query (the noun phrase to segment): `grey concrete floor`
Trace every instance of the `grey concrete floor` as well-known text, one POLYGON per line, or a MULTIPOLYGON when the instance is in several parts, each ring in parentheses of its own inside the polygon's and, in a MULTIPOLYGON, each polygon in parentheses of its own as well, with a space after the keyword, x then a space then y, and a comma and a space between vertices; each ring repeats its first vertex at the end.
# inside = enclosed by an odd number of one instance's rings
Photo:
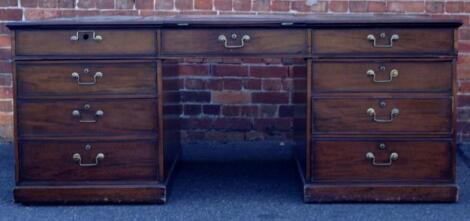
POLYGON ((229 220, 339 220, 379 220, 383 221, 430 220, 446 221, 455 220, 470 220, 470 171, 468 166, 470 161, 461 156, 458 161, 458 182, 460 186, 460 199, 458 203, 442 204, 307 204, 302 203, 300 184, 293 162, 287 159, 289 154, 282 148, 267 154, 249 147, 234 149, 228 155, 226 150, 205 146, 194 146, 186 148, 184 160, 174 178, 171 193, 167 205, 83 205, 27 206, 13 203, 12 190, 14 183, 13 160, 12 149, 11 145, 1 145, 0 150, 0 220, 17 220, 21 221, 36 220, 60 221, 67 220, 85 221, 90 220, 229 220))

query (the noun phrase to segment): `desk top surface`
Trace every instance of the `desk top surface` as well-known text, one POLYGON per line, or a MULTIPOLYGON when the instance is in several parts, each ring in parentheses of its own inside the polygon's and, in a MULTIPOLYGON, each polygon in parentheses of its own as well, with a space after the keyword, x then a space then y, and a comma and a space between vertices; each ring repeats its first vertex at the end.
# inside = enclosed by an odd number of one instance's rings
POLYGON ((339 15, 313 15, 299 16, 277 15, 258 15, 242 16, 238 15, 230 16, 188 16, 179 15, 175 16, 155 17, 107 16, 73 17, 65 18, 58 18, 46 20, 12 22, 7 25, 11 29, 34 28, 52 28, 95 27, 115 27, 156 28, 163 27, 176 28, 205 27, 209 28, 232 27, 307 27, 314 27, 318 28, 327 27, 379 27, 385 25, 389 26, 412 27, 421 26, 430 27, 457 27, 462 25, 462 21, 458 19, 426 16, 386 15, 351 15, 347 16, 339 15))

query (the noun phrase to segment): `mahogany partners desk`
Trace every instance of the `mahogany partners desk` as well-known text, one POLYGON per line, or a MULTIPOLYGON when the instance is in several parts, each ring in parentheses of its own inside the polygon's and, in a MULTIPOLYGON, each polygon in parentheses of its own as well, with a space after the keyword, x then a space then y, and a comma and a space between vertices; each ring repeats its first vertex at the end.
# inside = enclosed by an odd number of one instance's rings
POLYGON ((12 23, 7 26, 13 30, 13 43, 16 175, 15 201, 25 203, 162 203, 166 201, 168 182, 180 152, 179 117, 164 111, 169 89, 178 90, 165 83, 162 74, 162 60, 186 57, 261 57, 303 58, 306 64, 304 99, 300 102, 306 109, 303 125, 298 128, 297 162, 304 185, 304 201, 309 202, 369 201, 433 201, 444 202, 455 201, 458 195, 455 180, 455 96, 456 90, 454 33, 461 21, 415 17, 312 17, 257 16, 249 17, 222 17, 111 18, 100 17, 12 23))

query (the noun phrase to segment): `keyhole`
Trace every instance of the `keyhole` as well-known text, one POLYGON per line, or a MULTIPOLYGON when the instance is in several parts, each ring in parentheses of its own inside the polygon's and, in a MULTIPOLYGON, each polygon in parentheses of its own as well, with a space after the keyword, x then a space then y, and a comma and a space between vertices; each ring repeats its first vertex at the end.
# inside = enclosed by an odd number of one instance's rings
POLYGON ((84 34, 83 37, 84 40, 88 40, 89 36, 89 34, 84 34))

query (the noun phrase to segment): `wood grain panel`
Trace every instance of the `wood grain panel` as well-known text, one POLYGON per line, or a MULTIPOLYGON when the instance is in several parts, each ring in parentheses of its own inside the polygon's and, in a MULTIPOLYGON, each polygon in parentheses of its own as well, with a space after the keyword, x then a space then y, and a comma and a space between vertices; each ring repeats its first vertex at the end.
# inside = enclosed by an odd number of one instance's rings
POLYGON ((192 29, 188 30, 162 30, 162 40, 161 53, 165 55, 180 54, 206 54, 208 55, 216 53, 219 55, 230 54, 300 54, 307 53, 307 46, 306 39, 307 35, 305 30, 298 29, 288 30, 259 29, 255 30, 249 29, 213 29, 209 30, 192 29), (245 35, 249 35, 251 39, 244 41, 245 46, 241 48, 229 49, 224 47, 224 43, 218 40, 219 35, 225 35, 229 46, 241 45, 241 38, 245 35), (234 33, 237 38, 231 38, 234 33))
POLYGON ((413 55, 428 53, 445 53, 450 54, 454 52, 453 41, 453 29, 402 29, 378 28, 376 29, 358 29, 324 30, 315 30, 313 34, 313 41, 314 53, 325 54, 336 54, 343 53, 344 56, 348 54, 358 56, 362 54, 367 54, 370 56, 382 56, 387 53, 413 55), (390 37, 395 34, 399 35, 399 39, 393 42, 393 47, 386 48, 373 46, 373 42, 366 37, 372 34, 377 40, 377 45, 390 45, 390 37), (386 37, 382 38, 379 36, 384 32, 386 37))
POLYGON ((21 30, 16 32, 16 56, 32 55, 36 56, 59 55, 92 55, 96 56, 105 55, 154 55, 156 50, 155 41, 156 41, 155 32, 150 30, 99 30, 89 30, 72 29, 68 30, 21 30), (103 36, 101 41, 92 40, 93 32, 97 35, 103 36), (70 37, 76 35, 78 31, 79 41, 72 41, 70 37))
POLYGON ((448 181, 452 180, 451 145, 450 141, 383 141, 379 140, 367 141, 340 140, 330 141, 318 141, 313 142, 312 165, 312 182, 353 182, 358 181, 369 182, 399 182, 448 181), (372 165, 372 161, 365 157, 368 152, 373 153, 376 159, 377 163, 389 163, 391 153, 398 153, 398 159, 392 161, 390 166, 378 166, 372 165), (382 150, 379 145, 384 145, 382 150))
POLYGON ((31 142, 21 141, 20 145, 21 159, 20 174, 22 182, 29 182, 44 181, 51 182, 86 181, 90 182, 97 181, 133 181, 156 180, 158 175, 157 166, 157 145, 155 141, 134 141, 92 142, 31 142), (89 167, 82 167, 71 157, 76 153, 80 154, 82 159, 82 163, 87 164, 95 163, 95 158, 99 152, 104 154, 104 158, 98 162, 98 165, 89 167), (90 145, 92 149, 86 150, 84 145, 90 145))
POLYGON ((314 62, 313 85, 314 92, 446 92, 450 93, 452 85, 452 62, 431 62, 409 61, 404 62, 396 61, 337 61, 333 62, 314 62), (368 75, 368 71, 373 71, 376 81, 383 81, 381 82, 374 82, 374 76, 368 75), (399 76, 391 77, 391 72, 396 70, 399 76))
POLYGON ((155 63, 149 62, 118 62, 104 61, 100 62, 84 61, 75 63, 75 62, 66 63, 58 62, 36 63, 18 63, 16 67, 18 84, 18 96, 21 98, 36 97, 56 97, 69 96, 81 97, 105 95, 134 95, 132 96, 147 95, 156 96, 156 67, 155 63), (92 85, 87 85, 79 84, 77 78, 72 76, 74 72, 79 74, 80 83, 91 83, 95 82, 94 77, 97 72, 102 73, 102 77, 96 78, 96 84, 92 85))
POLYGON ((111 100, 106 100, 84 99, 86 100, 62 101, 42 101, 38 100, 32 101, 22 101, 18 103, 18 115, 19 133, 20 137, 31 136, 37 137, 46 136, 98 136, 121 135, 147 135, 156 134, 157 130, 157 100, 151 99, 133 99, 111 100), (82 113, 80 117, 76 117, 72 115, 73 110, 78 110, 82 113), (95 112, 101 109, 105 114, 100 117, 96 117, 95 112), (96 123, 82 123, 78 120, 96 120, 96 123), (84 107, 85 104, 90 104, 90 109, 85 111, 84 107))
POLYGON ((403 133, 451 133, 451 125, 452 100, 448 99, 402 98, 403 99, 383 98, 348 98, 314 99, 313 106, 313 133, 394 133, 398 134, 403 133), (393 109, 398 109, 399 113, 391 122, 385 123, 374 122, 372 117, 366 113, 369 108, 375 109, 377 120, 388 120, 391 118, 390 114, 393 109), (382 102, 386 103, 384 107, 379 104, 382 102))

